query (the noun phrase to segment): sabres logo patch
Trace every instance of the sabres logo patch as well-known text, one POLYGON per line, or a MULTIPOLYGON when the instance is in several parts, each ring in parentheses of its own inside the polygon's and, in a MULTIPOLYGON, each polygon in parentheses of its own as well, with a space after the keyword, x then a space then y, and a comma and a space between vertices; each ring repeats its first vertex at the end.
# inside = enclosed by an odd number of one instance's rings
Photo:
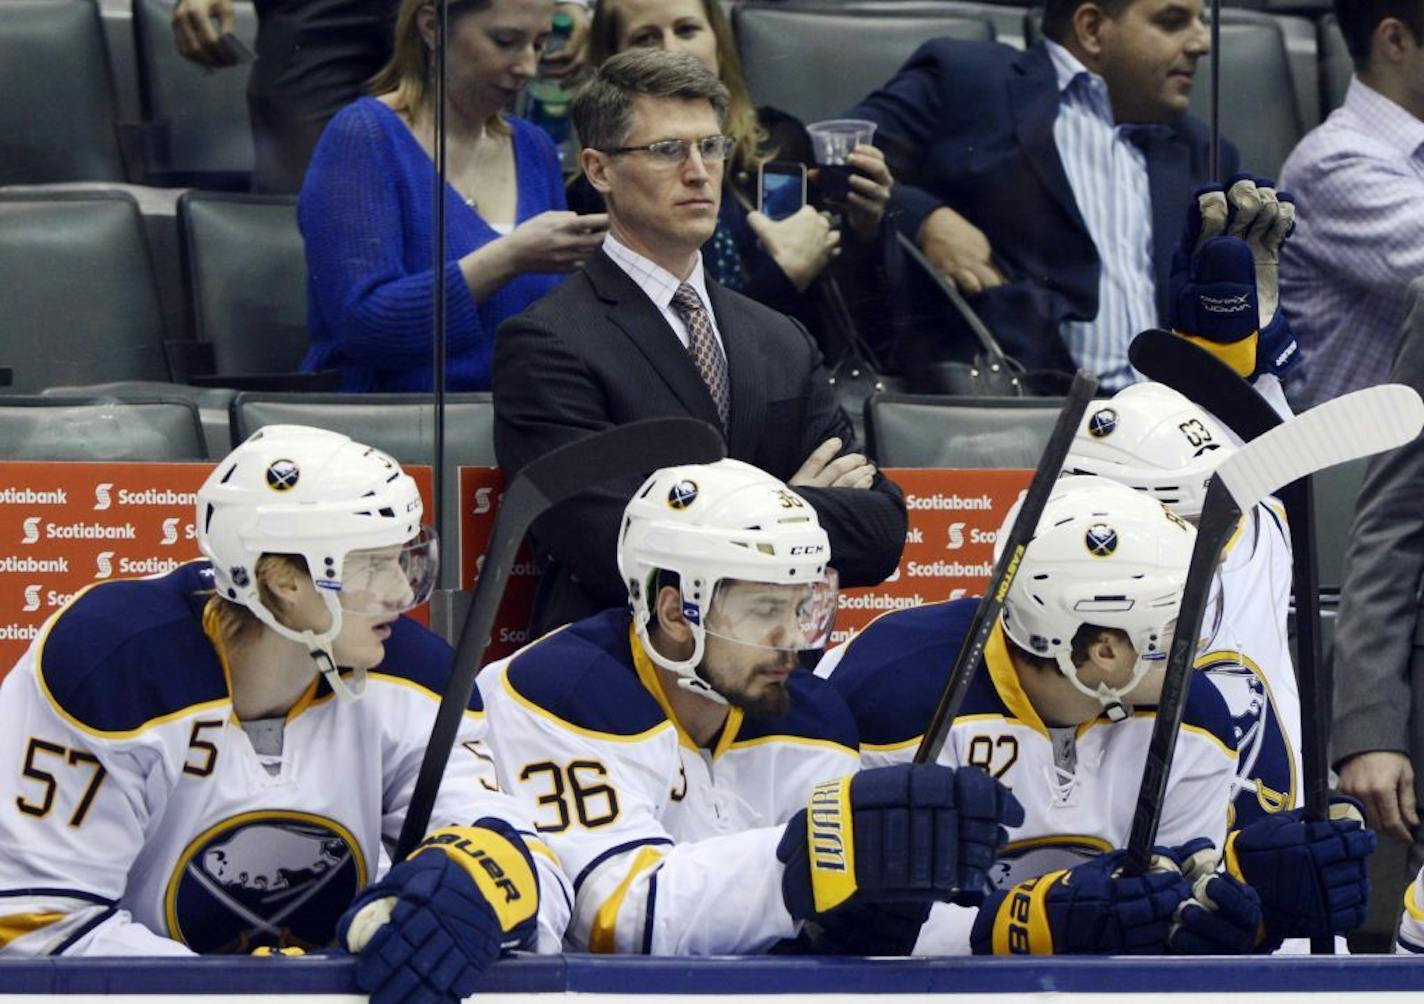
POLYGON ((300 476, 299 467, 291 460, 280 459, 272 462, 266 472, 266 481, 271 489, 278 492, 286 492, 295 487, 300 476))
POLYGON ((1095 438, 1103 438, 1114 432, 1118 423, 1118 416, 1115 410, 1111 408, 1102 408, 1091 416, 1088 423, 1088 433, 1095 438))
POLYGON ((668 505, 675 509, 684 509, 691 505, 696 499, 698 494, 698 485, 690 479, 684 479, 673 486, 668 493, 668 505))
POLYGON ((1114 553, 1118 545, 1118 536, 1115 530, 1108 525, 1099 523, 1089 527, 1085 535, 1085 544, 1090 554, 1100 557, 1105 557, 1114 553))

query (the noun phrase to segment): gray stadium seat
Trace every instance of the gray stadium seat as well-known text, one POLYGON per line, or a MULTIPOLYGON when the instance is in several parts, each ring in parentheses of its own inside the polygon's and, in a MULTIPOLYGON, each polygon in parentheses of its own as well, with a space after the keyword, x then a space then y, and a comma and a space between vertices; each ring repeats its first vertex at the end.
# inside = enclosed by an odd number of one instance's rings
POLYGON ((1337 602, 1342 580, 1344 554, 1353 522, 1355 504, 1369 458, 1352 461, 1323 470, 1312 477, 1315 521, 1314 532, 1320 592, 1325 600, 1337 602))
MULTIPOLYGON (((1270 15, 1254 11, 1223 9, 1220 46, 1221 80, 1225 99, 1220 104, 1220 132, 1240 150, 1242 170, 1277 178, 1281 164, 1303 134, 1284 31, 1278 21, 1270 15)), ((1211 91, 1209 63, 1200 62, 1190 110, 1205 121, 1209 119, 1211 91)))
POLYGON ((1319 35, 1320 75, 1322 115, 1326 116, 1343 103, 1354 69, 1353 61, 1338 22, 1333 14, 1321 19, 1318 26, 1319 35))
POLYGON ((849 2, 828 6, 782 0, 741 4, 732 10, 732 20, 748 88, 758 104, 774 106, 807 122, 839 117, 892 77, 921 43, 939 35, 992 41, 994 29, 985 15, 956 13, 954 4, 932 0, 878 0, 874 2, 849 2))
POLYGON ((178 222, 196 339, 212 346, 212 372, 219 374, 291 373, 297 371, 307 347, 306 320, 306 270, 303 242, 295 221, 295 198, 189 191, 178 200, 178 222))
MULTIPOLYGON (((141 131, 145 180, 156 186, 246 188, 253 166, 253 148, 246 99, 248 68, 245 64, 209 71, 182 57, 175 48, 171 23, 173 0, 133 0, 133 33, 143 127, 141 131)), ((240 0, 234 4, 236 33, 250 45, 255 42, 257 25, 253 4, 240 0)))
POLYGON ((6 0, 0 19, 0 91, 4 96, 5 111, 0 117, 0 185, 89 180, 124 180, 124 172, 118 144, 110 71, 99 10, 93 0, 6 0))
POLYGON ((188 400, 198 409, 207 457, 214 460, 220 459, 231 451, 230 404, 238 391, 222 387, 200 387, 156 381, 119 381, 83 386, 62 386, 46 388, 41 394, 46 397, 80 398, 102 401, 126 402, 156 398, 188 400))
POLYGON ((1063 403, 1057 398, 974 398, 922 395, 876 394, 866 402, 866 427, 871 453, 880 466, 915 468, 1035 468, 1063 403))
MULTIPOLYGON (((430 465, 433 460, 433 395, 413 394, 319 395, 243 392, 234 397, 231 407, 232 442, 241 442, 258 429, 271 424, 300 424, 330 429, 387 452, 402 463, 430 465)), ((459 535, 458 480, 455 469, 461 466, 497 466, 493 445, 493 401, 489 392, 446 395, 446 466, 440 530, 443 554, 440 589, 459 588, 459 535)))
POLYGON ((127 194, 113 191, 33 194, 15 191, 0 193, 0 331, 0 358, 15 369, 14 390, 32 394, 50 385, 91 383, 106 380, 168 380, 159 303, 137 202, 127 194))
POLYGON ((1278 14, 1273 17, 1282 30, 1302 131, 1307 132, 1321 121, 1321 69, 1318 54, 1318 32, 1316 23, 1308 17, 1278 14))
POLYGON ((37 397, 0 397, 0 460, 98 461, 200 461, 207 457, 197 408, 190 401, 174 398, 136 398, 122 402, 37 397))

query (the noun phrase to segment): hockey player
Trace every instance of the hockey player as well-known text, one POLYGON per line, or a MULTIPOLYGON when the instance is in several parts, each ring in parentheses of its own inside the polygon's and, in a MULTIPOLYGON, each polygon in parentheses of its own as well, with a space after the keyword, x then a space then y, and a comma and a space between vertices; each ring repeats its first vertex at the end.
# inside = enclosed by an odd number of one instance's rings
POLYGON ((1424 955, 1424 894, 1420 894, 1424 887, 1424 868, 1421 868, 1415 879, 1406 887, 1403 899, 1403 909, 1396 939, 1396 954, 1424 955))
POLYGON ((471 992, 476 977, 507 947, 558 951, 568 914, 568 883, 510 795, 499 793, 478 701, 469 708, 433 814, 433 830, 408 860, 391 865, 386 852, 399 832, 452 656, 442 640, 400 614, 429 597, 438 558, 415 484, 389 456, 333 433, 290 425, 262 429, 220 462, 197 494, 196 527, 204 559, 162 577, 95 583, 54 616, 0 687, 0 958, 51 955, 160 955, 310 948, 338 944, 360 955, 358 981, 378 1002, 451 1000, 471 992))
MULTIPOLYGON (((1249 851, 1267 865, 1272 850, 1297 855, 1286 880, 1293 891, 1274 895, 1261 888, 1273 934, 1283 938, 1348 931, 1363 921, 1368 897, 1365 860, 1375 844, 1355 801, 1341 797, 1332 805, 1329 823, 1303 824, 1300 807, 1300 699, 1286 631, 1292 578, 1291 544, 1285 513, 1278 500, 1267 498, 1246 515, 1226 547, 1220 568, 1221 617, 1195 661, 1227 699, 1239 755, 1233 798, 1231 854, 1249 851)), ((1236 448, 1236 442, 1208 413, 1165 385, 1145 383, 1128 387, 1085 417, 1065 467, 1070 472, 1099 474, 1151 495, 1188 522, 1199 519, 1209 476, 1236 448)))
MULTIPOLYGON (((1231 877, 1214 874, 1215 855, 1199 851, 1223 846, 1236 753, 1227 710, 1219 694, 1202 679, 1191 684, 1159 830, 1161 844, 1179 849, 1161 858, 1162 871, 1133 879, 1117 872, 1130 827, 1160 681, 1196 532, 1149 497, 1101 478, 1077 477, 1060 481, 1025 552, 971 688, 944 744, 939 763, 980 766, 1012 789, 1027 813, 993 868, 996 891, 978 912, 937 906, 923 932, 917 953, 1143 953, 1247 950, 1254 942, 1260 914, 1255 894, 1231 877), (1026 936, 1015 937, 1014 913, 1028 923, 1026 936)), ((888 613, 824 658, 818 669, 845 698, 857 717, 866 765, 904 762, 914 755, 979 601, 964 599, 888 613)))
POLYGON ((629 591, 630 605, 560 628, 479 676, 502 782, 537 810, 536 825, 574 878, 575 904, 567 944, 582 951, 687 955, 760 952, 802 932, 816 948, 867 952, 899 937, 912 944, 931 899, 978 901, 1004 829, 1022 819, 1015 799, 982 771, 906 765, 860 773, 855 722, 834 689, 797 667, 797 652, 826 634, 836 603, 827 538, 809 504, 778 480, 738 461, 663 469, 645 481, 625 510, 616 559, 629 591))

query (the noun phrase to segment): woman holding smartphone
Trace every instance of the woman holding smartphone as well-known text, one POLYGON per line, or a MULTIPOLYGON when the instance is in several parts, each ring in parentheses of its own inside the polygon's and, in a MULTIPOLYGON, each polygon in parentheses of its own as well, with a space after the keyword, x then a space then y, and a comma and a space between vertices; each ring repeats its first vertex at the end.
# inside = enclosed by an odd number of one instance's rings
MULTIPOLYGON (((811 142, 802 123, 784 112, 755 106, 744 81, 730 25, 717 0, 600 0, 589 31, 590 63, 596 66, 615 53, 634 47, 664 48, 689 54, 716 73, 730 94, 725 132, 736 141, 727 165, 717 230, 703 250, 703 262, 718 283, 798 318, 814 331, 818 329, 815 306, 806 292, 841 250, 842 234, 831 227, 828 217, 808 205, 779 220, 757 211, 761 168, 772 162, 784 173, 790 161, 805 166, 814 165, 811 142)), ((882 153, 872 146, 859 146, 851 158, 855 171, 844 215, 854 240, 867 245, 877 240, 892 181, 882 153)), ((596 193, 577 182, 569 197, 577 205, 598 206, 596 193)))
MULTIPOLYGON (((372 97, 359 99, 332 119, 316 149, 298 203, 298 221, 307 245, 310 348, 303 369, 338 368, 346 391, 430 391, 433 386, 432 362, 434 93, 431 85, 435 11, 431 0, 402 0, 397 17, 393 58, 371 82, 372 97)), ((602 213, 580 216, 567 210, 555 148, 542 130, 502 112, 536 72, 538 57, 550 31, 554 0, 449 0, 448 13, 446 120, 446 264, 439 279, 447 286, 448 390, 488 390, 494 337, 498 324, 548 292, 600 245, 608 221, 602 213)))

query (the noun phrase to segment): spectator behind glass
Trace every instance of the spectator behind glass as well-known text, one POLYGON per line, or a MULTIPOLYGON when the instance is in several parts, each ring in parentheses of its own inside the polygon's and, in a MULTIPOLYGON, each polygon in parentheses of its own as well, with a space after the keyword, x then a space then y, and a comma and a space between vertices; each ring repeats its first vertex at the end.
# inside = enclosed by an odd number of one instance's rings
MULTIPOLYGON (((774 222, 756 210, 759 164, 772 160, 795 161, 814 167, 811 142, 801 121, 770 107, 756 108, 747 90, 729 23, 719 4, 705 0, 603 0, 596 9, 589 32, 589 61, 595 68, 613 54, 632 48, 654 48, 689 54, 718 76, 730 94, 725 131, 737 141, 727 165, 716 231, 701 251, 709 274, 721 285, 797 318, 815 333, 821 329, 817 308, 807 291, 841 250, 841 233, 810 205, 785 219, 774 222)), ((861 245, 874 245, 893 182, 878 148, 860 145, 849 161, 855 169, 846 219, 861 245)), ((577 207, 601 208, 602 201, 581 176, 570 189, 570 201, 577 207)))
MULTIPOLYGON (((1198 62, 1211 48, 1199 0, 1048 0, 1043 6, 1043 41, 1022 52, 998 43, 939 38, 924 43, 894 78, 850 114, 878 122, 875 143, 886 150, 898 180, 892 197, 897 223, 944 275, 961 287, 1005 348, 1029 369, 1068 371, 1080 366, 1100 376, 1104 390, 1116 390, 1140 378, 1128 365, 1127 348, 1136 333, 1166 321, 1169 266, 1181 229, 1181 210, 1197 187, 1212 178, 1206 125, 1186 115, 1198 62)), ((914 373, 916 360, 946 353, 942 332, 960 327, 945 315, 939 290, 925 290, 915 345, 901 345, 901 368, 914 373)), ((1238 157, 1233 146, 1221 143, 1221 177, 1235 173, 1238 157)))
MULTIPOLYGON (((429 0, 404 0, 398 15, 394 56, 372 83, 374 96, 360 99, 333 118, 316 149, 298 202, 298 221, 307 246, 310 348, 304 370, 339 369, 344 391, 432 391, 432 298, 434 99, 430 81, 435 12, 429 0)), ((501 112, 535 74, 539 53, 550 31, 553 0, 456 0, 449 5, 446 118, 447 140, 446 263, 441 277, 447 288, 448 390, 487 390, 496 326, 554 288, 600 244, 608 220, 601 214, 579 216, 567 210, 555 149, 542 130, 501 112)))
MULTIPOLYGON (((257 0, 256 60, 248 81, 248 109, 252 127, 255 160, 251 187, 257 192, 295 193, 300 189, 311 154, 327 123, 337 112, 362 94, 366 83, 391 57, 392 33, 400 0, 257 0)), ((206 67, 219 68, 237 65, 240 51, 222 38, 236 29, 234 0, 177 0, 172 19, 175 46, 184 57, 206 67)), ((576 73, 581 65, 575 57, 583 46, 588 16, 582 0, 557 5, 571 16, 575 27, 566 51, 550 59, 542 72, 558 76, 576 73)))
POLYGON ((1407 284, 1424 274, 1424 79, 1424 0, 1336 0, 1335 11, 1356 69, 1342 106, 1298 144, 1282 168, 1281 183, 1307 211, 1280 261, 1283 301, 1304 357, 1295 378, 1286 382, 1287 397, 1298 411, 1356 389, 1386 381, 1397 336, 1408 310, 1407 284))

